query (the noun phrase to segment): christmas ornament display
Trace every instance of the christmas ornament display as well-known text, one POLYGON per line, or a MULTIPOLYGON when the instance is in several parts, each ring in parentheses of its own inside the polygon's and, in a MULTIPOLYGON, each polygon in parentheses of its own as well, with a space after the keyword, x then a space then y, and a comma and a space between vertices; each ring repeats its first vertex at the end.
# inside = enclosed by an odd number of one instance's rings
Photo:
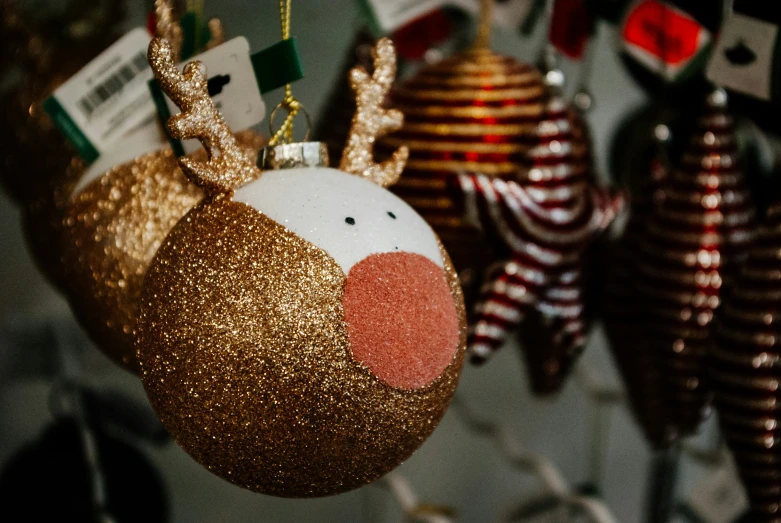
MULTIPOLYGON (((534 164, 528 171, 519 173, 517 179, 504 180, 481 173, 463 174, 459 176, 470 220, 502 240, 511 253, 509 261, 498 263, 495 272, 489 274, 476 307, 475 323, 469 338, 469 350, 473 361, 485 360, 504 343, 509 334, 524 323, 529 310, 534 309, 544 324, 533 326, 534 330, 545 328, 551 332, 547 343, 527 343, 524 350, 533 387, 538 394, 558 391, 574 358, 583 348, 585 341, 581 276, 583 251, 596 236, 607 227, 621 207, 621 200, 593 186, 584 143, 574 144, 565 101, 557 88, 550 85, 542 119, 538 125, 539 143, 527 155, 534 164)), ((522 331, 533 328, 523 324, 522 331)))
POLYGON ((689 434, 697 428, 708 400, 708 393, 703 380, 705 354, 710 340, 710 324, 719 305, 723 286, 745 258, 754 230, 754 209, 738 160, 733 120, 728 111, 725 91, 717 88, 709 95, 701 118, 678 167, 673 169, 660 185, 659 192, 664 201, 655 204, 647 226, 647 234, 640 246, 636 282, 645 328, 643 335, 649 349, 660 362, 661 389, 669 408, 669 416, 679 435, 689 434))
POLYGON ((154 259, 145 278, 137 345, 144 385, 153 408, 178 444, 210 471, 235 484, 258 492, 289 497, 312 497, 345 492, 371 482, 401 463, 424 441, 442 417, 457 384, 464 355, 466 330, 463 300, 454 269, 432 230, 410 207, 382 187, 398 179, 408 152, 401 147, 384 164, 375 164, 370 150, 376 136, 401 125, 402 114, 380 107, 395 74, 395 55, 388 39, 377 42, 374 75, 355 68, 350 75, 358 107, 339 171, 324 166, 325 147, 321 144, 283 144, 267 149, 267 165, 279 168, 262 173, 238 147, 206 91, 206 76, 196 61, 177 71, 167 42, 156 38, 150 45, 150 62, 161 87, 183 111, 169 120, 169 133, 179 138, 200 137, 210 155, 207 163, 184 158, 180 162, 184 173, 207 192, 207 198, 175 225, 154 259))
POLYGON ((488 44, 491 15, 490 10, 491 2, 483 2, 481 32, 474 47, 421 70, 392 92, 393 105, 405 114, 405 123, 401 130, 381 140, 382 149, 391 149, 405 143, 410 149, 410 157, 404 175, 393 191, 419 212, 438 234, 450 254, 459 273, 468 304, 476 297, 484 270, 504 248, 501 242, 488 242, 478 229, 464 220, 464 210, 456 175, 464 171, 474 172, 501 179, 510 179, 525 163, 527 154, 535 144, 537 126, 542 114, 545 89, 540 73, 531 66, 491 51, 488 44))
POLYGON ((734 456, 750 502, 753 521, 781 521, 781 463, 779 456, 779 414, 778 408, 781 353, 778 346, 779 334, 779 304, 781 300, 781 264, 778 254, 781 249, 781 205, 776 204, 772 208, 751 249, 749 257, 734 284, 727 293, 716 321, 714 339, 709 355, 709 379, 715 394, 715 404, 723 431, 734 456))

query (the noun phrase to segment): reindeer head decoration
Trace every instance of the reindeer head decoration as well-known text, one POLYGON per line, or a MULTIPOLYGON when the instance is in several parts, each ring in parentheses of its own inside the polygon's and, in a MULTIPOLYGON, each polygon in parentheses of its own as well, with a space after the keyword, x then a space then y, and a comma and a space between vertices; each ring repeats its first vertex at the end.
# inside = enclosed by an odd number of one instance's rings
MULTIPOLYGON (((394 468, 411 454, 437 425, 455 389, 463 362, 466 334, 463 300, 455 271, 433 231, 416 212, 382 186, 397 178, 407 152, 401 148, 390 161, 377 166, 370 157, 374 136, 401 123, 399 114, 379 107, 394 69, 392 44, 385 40, 378 45, 375 76, 353 73, 360 102, 343 170, 298 164, 261 173, 234 145, 230 133, 206 95, 206 76, 197 64, 188 64, 182 74, 175 70, 165 43, 156 39, 150 47, 150 61, 164 89, 184 111, 169 122, 169 129, 178 137, 200 137, 211 155, 207 163, 182 162, 183 170, 205 189, 224 196, 205 200, 177 224, 160 249, 146 276, 137 347, 147 394, 158 415, 178 443, 208 469, 231 482, 256 491, 282 496, 308 497, 334 494, 362 486, 394 468)), ((272 158, 298 146, 301 155, 306 144, 287 144, 274 147, 272 158)))

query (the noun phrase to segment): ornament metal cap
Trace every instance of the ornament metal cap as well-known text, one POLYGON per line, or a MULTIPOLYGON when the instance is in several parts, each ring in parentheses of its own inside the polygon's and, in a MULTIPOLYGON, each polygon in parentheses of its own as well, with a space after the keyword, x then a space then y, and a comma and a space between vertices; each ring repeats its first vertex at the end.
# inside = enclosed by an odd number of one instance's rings
POLYGON ((324 142, 316 142, 303 142, 273 145, 264 149, 259 157, 258 166, 265 170, 271 170, 286 169, 302 167, 329 167, 329 159, 327 147, 324 142))

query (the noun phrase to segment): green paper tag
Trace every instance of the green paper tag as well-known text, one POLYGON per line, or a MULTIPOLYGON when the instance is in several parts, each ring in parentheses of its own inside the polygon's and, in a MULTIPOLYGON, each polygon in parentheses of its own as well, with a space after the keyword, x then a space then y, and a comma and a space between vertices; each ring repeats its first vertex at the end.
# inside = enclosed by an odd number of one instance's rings
POLYGON ((78 153, 87 164, 91 163, 99 157, 99 152, 65 110, 55 97, 51 96, 44 101, 43 107, 54 123, 65 135, 68 140, 76 149, 78 153))
POLYGON ((304 77, 295 37, 279 42, 252 55, 251 60, 260 91, 264 94, 280 87, 294 82, 304 77))

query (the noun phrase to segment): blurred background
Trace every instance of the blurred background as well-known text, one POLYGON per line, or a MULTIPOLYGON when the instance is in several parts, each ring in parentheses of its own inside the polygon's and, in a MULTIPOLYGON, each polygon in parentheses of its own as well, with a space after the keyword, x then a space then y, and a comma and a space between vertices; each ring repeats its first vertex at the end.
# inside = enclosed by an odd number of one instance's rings
MULTIPOLYGON (((590 381, 609 391, 623 389, 599 323, 592 331, 579 370, 558 395, 541 400, 531 394, 517 342, 512 341, 483 367, 465 366, 456 397, 482 419, 502 424, 521 448, 554 464, 572 489, 596 490, 617 521, 630 522, 645 520, 652 453, 625 405, 600 407, 583 382, 590 381)), ((0 462, 4 465, 26 445, 37 439, 52 420, 52 370, 65 352, 64 360, 74 359, 79 377, 97 390, 112 390, 147 406, 141 382, 89 347, 89 342, 76 326, 65 300, 41 276, 25 245, 18 210, 6 194, 0 194, 0 250, 3 270, 0 275, 0 462)), ((176 523, 276 521, 316 522, 331 521, 401 521, 405 517, 396 497, 383 482, 341 495, 319 499, 283 499, 251 493, 211 475, 172 442, 155 442, 153 438, 136 446, 158 473, 167 494, 169 520, 176 523)), ((404 477, 420 502, 443 508, 458 521, 497 521, 515 506, 545 491, 538 477, 515 468, 494 437, 470 428, 457 408, 450 410, 434 433, 416 453, 395 472, 404 477)), ((351 51, 354 35, 364 25, 355 0, 292 0, 292 33, 297 39, 305 78, 292 86, 297 97, 311 115, 320 115, 351 51)), ((620 39, 614 24, 598 21, 592 46, 593 64, 587 87, 594 104, 586 116, 593 138, 598 176, 609 179, 609 148, 623 119, 647 102, 647 94, 630 75, 616 51, 620 39)), ((229 35, 245 35, 254 52, 280 41, 278 3, 270 0, 205 0, 205 14, 220 17, 229 35)), ((493 40, 493 49, 526 62, 536 62, 546 31, 544 22, 525 35, 514 29, 496 27, 493 40)), ((712 472, 708 466, 685 457, 675 498, 683 502, 712 472)), ((129 1, 122 32, 146 24, 150 6, 145 1, 129 1)), ((579 64, 561 59, 570 94, 579 78, 579 64)), ((708 420, 693 443, 707 448, 714 440, 713 419, 708 420)), ((32 11, 61 8, 60 2, 30 1, 23 7, 32 11)), ((263 96, 269 110, 283 98, 279 89, 263 96)), ((566 521, 560 511, 526 521, 566 521)), ((3 521, 22 521, 5 515, 0 516, 3 521)), ((44 493, 35 502, 49 503, 44 493)), ((15 176, 28 176, 22 168, 15 176)), ((5 85, 12 81, 6 73, 5 85)))

